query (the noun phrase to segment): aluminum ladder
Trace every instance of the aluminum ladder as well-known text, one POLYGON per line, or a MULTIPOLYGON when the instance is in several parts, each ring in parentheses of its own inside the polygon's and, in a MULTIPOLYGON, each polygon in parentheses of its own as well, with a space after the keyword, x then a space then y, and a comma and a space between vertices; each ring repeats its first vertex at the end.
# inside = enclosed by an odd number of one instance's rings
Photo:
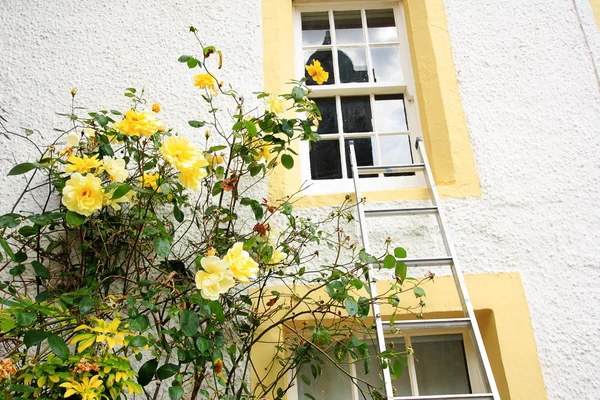
MULTIPOLYGON (((467 328, 479 366, 485 393, 467 394, 430 395, 426 396, 413 395, 416 388, 412 388, 413 396, 394 396, 389 368, 384 368, 382 372, 387 400, 457 400, 461 399, 482 400, 500 400, 490 364, 483 342, 474 311, 452 242, 447 232, 443 210, 440 207, 439 197, 422 139, 418 138, 415 146, 423 162, 418 164, 379 166, 357 166, 354 141, 350 141, 350 157, 362 242, 365 251, 369 253, 369 243, 366 224, 366 217, 382 217, 425 214, 432 214, 436 216, 446 252, 446 257, 412 258, 397 259, 410 267, 450 266, 465 318, 439 319, 422 319, 395 321, 393 325, 401 330, 428 329, 432 330, 454 328, 467 328), (373 209, 365 210, 359 185, 360 176, 380 173, 423 173, 432 205, 427 207, 384 209, 373 209)), ((381 319, 379 304, 373 301, 372 308, 374 317, 379 354, 386 351, 384 328, 385 321, 381 319)), ((377 297, 376 279, 372 279, 373 266, 369 265, 369 282, 372 298, 377 297)))

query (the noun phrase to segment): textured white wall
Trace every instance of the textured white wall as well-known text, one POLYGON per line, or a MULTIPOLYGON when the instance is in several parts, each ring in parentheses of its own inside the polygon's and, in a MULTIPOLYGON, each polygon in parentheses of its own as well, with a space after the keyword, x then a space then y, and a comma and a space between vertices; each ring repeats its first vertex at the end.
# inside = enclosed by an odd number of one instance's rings
MULTIPOLYGON (((599 346, 600 296, 598 255, 600 212, 596 203, 599 199, 600 95, 591 57, 600 62, 600 37, 587 0, 577 0, 582 27, 571 0, 444 0, 460 88, 483 191, 482 198, 444 201, 459 256, 467 273, 514 271, 522 273, 549 397, 553 399, 600 399, 600 385, 595 377, 600 373, 599 346), (586 32, 592 52, 587 47, 582 32, 586 32)), ((176 61, 179 55, 199 52, 186 27, 193 24, 199 28, 202 37, 225 50, 227 78, 245 94, 262 87, 262 47, 260 0, 137 2, 132 1, 96 3, 64 0, 31 4, 15 0, 5 0, 0 3, 0 104, 13 126, 33 127, 51 135, 51 128, 67 125, 54 111, 68 111, 71 87, 78 87, 80 104, 93 108, 103 106, 126 107, 128 101, 121 95, 125 87, 145 85, 150 100, 161 102, 168 124, 193 137, 202 133, 186 126, 188 121, 202 105, 191 82, 192 73, 176 61)), ((0 182, 6 189, 21 181, 3 178, 16 159, 20 162, 29 155, 25 148, 0 138, 4 150, 0 154, 0 182)), ((434 231, 415 222, 408 231, 399 226, 391 232, 378 232, 379 239, 408 235, 426 240, 434 231)), ((0 191, 0 208, 5 212, 14 198, 12 189, 0 191)), ((405 239, 413 255, 424 255, 430 248, 405 239)), ((325 211, 305 210, 305 215, 323 215, 325 211)))

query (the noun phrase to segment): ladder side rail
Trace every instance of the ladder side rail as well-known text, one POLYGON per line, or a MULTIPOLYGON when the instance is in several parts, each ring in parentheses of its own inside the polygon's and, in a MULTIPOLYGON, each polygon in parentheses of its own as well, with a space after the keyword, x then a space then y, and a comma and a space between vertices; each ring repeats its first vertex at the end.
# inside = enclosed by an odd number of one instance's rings
POLYGON ((446 250, 453 261, 451 266, 455 283, 462 306, 466 315, 471 321, 471 335, 475 351, 483 368, 487 381, 488 386, 495 399, 500 400, 499 394, 486 350, 485 349, 482 338, 464 278, 456 257, 455 249, 446 229, 444 212, 440 206, 440 200, 422 139, 418 138, 416 142, 416 146, 420 154, 425 165, 425 178, 431 198, 433 206, 438 208, 437 218, 440 229, 446 250))
MULTIPOLYGON (((359 188, 359 176, 357 166, 354 141, 350 141, 350 157, 357 207, 362 243, 366 252, 370 252, 368 238, 364 208, 361 192, 359 188)), ((385 339, 383 325, 379 305, 376 301, 372 301, 372 308, 376 329, 376 334, 378 345, 378 350, 381 354, 386 351, 385 339)), ((391 377, 389 368, 383 368, 382 371, 386 395, 388 399, 393 399, 393 390, 391 377)), ((372 264, 368 264, 368 278, 372 299, 377 297, 376 281, 374 278, 372 264)))

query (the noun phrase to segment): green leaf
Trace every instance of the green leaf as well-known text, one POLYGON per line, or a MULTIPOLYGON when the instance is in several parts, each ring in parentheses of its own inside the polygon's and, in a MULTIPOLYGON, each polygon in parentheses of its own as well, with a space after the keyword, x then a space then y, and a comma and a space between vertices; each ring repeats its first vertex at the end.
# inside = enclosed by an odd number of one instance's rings
POLYGON ((184 335, 189 337, 193 336, 198 332, 199 324, 199 319, 197 313, 189 310, 185 308, 179 315, 180 328, 184 335))
POLYGON ((14 267, 9 270, 9 274, 12 276, 18 276, 22 274, 25 270, 26 269, 25 265, 21 264, 18 265, 14 267))
POLYGON ((154 249, 158 256, 162 258, 167 258, 171 250, 171 245, 170 241, 166 238, 161 236, 157 236, 154 240, 153 245, 154 243, 154 249))
POLYGON ((358 314, 359 308, 358 304, 356 301, 353 297, 348 297, 345 302, 345 307, 347 311, 350 316, 354 316, 358 314))
POLYGON ((171 386, 168 390, 168 392, 170 400, 180 400, 184 394, 184 390, 182 386, 171 386))
POLYGON ((406 258, 407 254, 406 250, 403 248, 399 247, 394 249, 394 255, 398 258, 406 258))
POLYGON ((174 204, 174 208, 173 213, 175 218, 179 223, 183 222, 184 218, 184 213, 180 210, 176 204, 174 204))
POLYGON ((100 126, 104 127, 108 126, 106 125, 112 120, 108 117, 100 114, 96 114, 95 113, 94 118, 98 123, 100 126))
POLYGON ((47 333, 43 331, 37 330, 30 330, 25 333, 23 338, 23 342, 27 348, 29 348, 38 344, 42 342, 47 337, 47 333))
POLYGON ((79 301, 78 306, 80 314, 84 314, 91 310, 94 307, 95 303, 93 299, 89 296, 85 296, 79 301))
POLYGON ((216 196, 217 195, 223 191, 222 184, 224 182, 220 181, 216 181, 214 185, 211 192, 212 196, 216 196))
POLYGON ((191 126, 195 128, 199 128, 204 126, 205 124, 205 122, 203 121, 192 120, 187 122, 191 126))
POLYGON ((302 375, 300 376, 302 381, 308 386, 310 386, 310 380, 306 375, 302 375))
POLYGON ((195 68, 198 64, 198 61, 194 58, 189 58, 187 61, 187 65, 189 69, 195 68))
POLYGON ((23 163, 15 166, 9 171, 8 176, 24 174, 34 169, 38 168, 35 164, 31 163, 23 163))
POLYGON ((141 386, 145 386, 149 384, 153 380, 156 370, 158 366, 158 362, 156 359, 152 359, 144 363, 138 372, 138 376, 137 381, 141 386))
POLYGON ((27 259, 28 258, 26 253, 22 251, 18 251, 15 255, 13 259, 16 262, 21 263, 26 261, 27 259))
POLYGON ((393 362, 389 364, 390 374, 392 379, 395 380, 400 378, 402 374, 403 369, 402 364, 399 359, 395 358, 393 362))
POLYGON ((392 269, 395 267, 396 263, 396 258, 390 254, 388 254, 384 259, 384 268, 388 269, 392 269))
POLYGON ((0 219, 0 228, 6 227, 13 228, 19 225, 21 221, 20 220, 20 214, 16 214, 12 213, 14 214, 6 214, 1 216, 0 219))
POLYGON ((146 337, 139 335, 132 337, 129 341, 129 346, 138 347, 142 347, 148 344, 148 341, 146 337))
POLYGON ((164 380, 169 378, 176 374, 178 372, 179 368, 177 365, 168 363, 163 365, 157 370, 157 375, 160 380, 164 380))
POLYGON ((115 190, 112 195, 111 200, 115 200, 120 198, 124 196, 132 190, 131 186, 127 184, 120 184, 115 190))
POLYGON ((287 154, 285 154, 281 156, 281 162, 283 166, 287 169, 289 169, 293 168, 294 164, 294 162, 293 157, 287 154))
POLYGON ((51 297, 51 293, 48 291, 42 291, 44 292, 40 292, 35 298, 36 303, 40 303, 47 300, 51 297))
POLYGON ((35 320, 37 316, 36 313, 32 312, 26 312, 17 310, 16 309, 14 313, 15 315, 15 319, 18 325, 23 326, 28 326, 32 324, 35 320))
POLYGON ((67 222, 70 226, 74 227, 82 225, 85 221, 86 217, 75 212, 69 210, 66 214, 65 218, 67 222))
POLYGON ((65 360, 69 357, 70 354, 69 349, 64 340, 60 337, 56 335, 50 335, 48 338, 48 343, 53 352, 57 355, 60 359, 65 360))
POLYGON ((10 258, 14 261, 15 259, 15 255, 14 253, 5 239, 1 238, 0 239, 0 245, 10 258))
POLYGON ((254 200, 250 203, 250 207, 251 206, 253 212, 256 219, 257 220, 263 219, 262 218, 264 214, 264 210, 262 206, 258 201, 254 200))
POLYGON ((193 57, 189 56, 183 55, 178 58, 178 61, 182 63, 185 63, 191 58, 193 57))
POLYGON ((201 353, 203 353, 207 350, 208 350, 210 346, 209 342, 205 337, 199 336, 196 340, 196 345, 198 349, 201 353))
POLYGON ((256 126, 253 121, 246 120, 244 123, 247 131, 250 136, 256 136, 257 132, 256 126))
POLYGON ((145 315, 139 315, 135 320, 135 322, 137 322, 139 326, 139 330, 142 331, 146 330, 149 326, 150 322, 149 323, 149 318, 145 315))
POLYGON ((36 275, 43 279, 50 279, 51 277, 50 271, 40 262, 38 261, 32 261, 32 263, 31 263, 36 275))
POLYGON ((418 286, 414 286, 413 289, 413 291, 416 297, 424 297, 425 295, 425 290, 418 286))
POLYGON ((27 237, 32 236, 37 234, 39 230, 39 226, 31 226, 28 225, 21 227, 18 231, 20 235, 27 237))
POLYGON ((402 262, 397 262, 395 268, 395 274, 400 280, 402 282, 406 279, 407 273, 407 267, 406 263, 402 262))

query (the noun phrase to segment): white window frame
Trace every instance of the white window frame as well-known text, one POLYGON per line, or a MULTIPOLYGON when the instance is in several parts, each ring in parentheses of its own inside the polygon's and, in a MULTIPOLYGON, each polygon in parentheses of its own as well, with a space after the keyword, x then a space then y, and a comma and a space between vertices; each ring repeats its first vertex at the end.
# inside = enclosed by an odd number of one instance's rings
MULTIPOLYGON (((347 177, 346 166, 350 161, 346 160, 344 139, 367 137, 375 138, 376 142, 377 160, 381 159, 379 137, 386 134, 378 133, 373 117, 374 132, 367 132, 360 134, 344 135, 340 103, 340 96, 370 95, 372 107, 375 95, 386 94, 404 94, 404 102, 409 131, 400 133, 395 131, 392 135, 405 134, 409 136, 414 164, 420 162, 414 147, 417 138, 422 137, 416 92, 403 5, 401 1, 321 1, 302 0, 294 2, 294 23, 295 73, 298 79, 303 78, 305 73, 302 39, 301 13, 328 11, 330 27, 334 27, 333 11, 360 10, 363 22, 363 31, 368 35, 364 10, 379 9, 393 9, 399 41, 395 43, 386 43, 386 45, 398 44, 400 48, 401 65, 405 81, 396 84, 374 83, 370 82, 360 83, 339 83, 339 67, 337 61, 337 47, 335 35, 335 29, 331 29, 331 47, 336 71, 334 71, 336 83, 329 85, 311 86, 311 98, 328 97, 335 97, 337 106, 338 134, 326 134, 331 138, 338 138, 342 168, 342 179, 311 180, 309 144, 303 140, 300 144, 300 162, 301 180, 305 185, 305 194, 349 193, 354 190, 352 179, 347 177)), ((377 191, 406 188, 423 187, 425 183, 421 174, 395 177, 385 177, 381 174, 376 178, 368 178, 361 180, 362 191, 377 191)), ((371 82, 372 64, 368 37, 363 45, 366 49, 368 72, 371 82)), ((344 43, 343 47, 353 47, 344 43)), ((372 108, 371 115, 375 115, 372 108)))
MULTIPOLYGON (((482 372, 472 342, 469 330, 465 328, 405 330, 402 333, 394 332, 389 327, 386 331, 386 338, 403 338, 406 346, 412 348, 411 338, 422 336, 447 335, 451 335, 458 334, 462 335, 463 347, 465 354, 466 366, 472 393, 475 394, 486 393, 485 385, 482 372)), ((418 383, 418 377, 416 376, 415 355, 408 354, 406 360, 408 365, 404 367, 403 374, 408 373, 412 392, 411 397, 419 396, 418 383)), ((297 377, 294 379, 296 373, 295 369, 288 372, 288 382, 292 383, 292 388, 288 391, 287 396, 288 400, 306 400, 309 398, 299 395, 297 377)), ((352 389, 352 398, 347 400, 362 400, 363 398, 355 384, 352 389)), ((349 363, 350 369, 350 374, 356 377, 356 361, 349 363)), ((371 368, 379 368, 378 363, 373 362, 371 368)), ((327 379, 322 376, 316 379, 327 379)))

